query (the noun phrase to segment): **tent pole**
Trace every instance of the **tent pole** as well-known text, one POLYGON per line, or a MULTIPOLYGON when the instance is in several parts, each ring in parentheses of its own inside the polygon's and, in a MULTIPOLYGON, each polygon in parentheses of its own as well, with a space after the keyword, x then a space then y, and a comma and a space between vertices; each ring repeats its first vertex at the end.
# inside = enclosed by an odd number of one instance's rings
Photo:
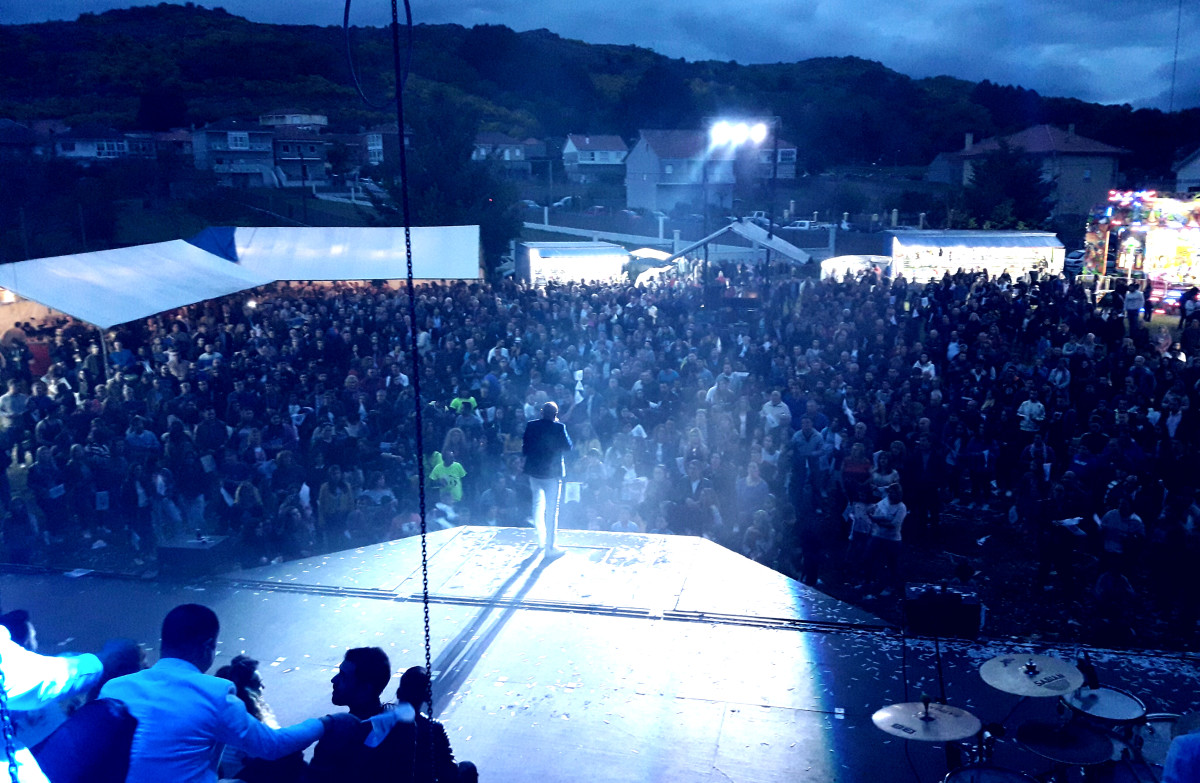
POLYGON ((110 371, 109 366, 107 346, 104 331, 101 327, 97 327, 100 337, 100 343, 102 351, 102 356, 104 368, 104 375, 106 383, 110 378, 110 371))

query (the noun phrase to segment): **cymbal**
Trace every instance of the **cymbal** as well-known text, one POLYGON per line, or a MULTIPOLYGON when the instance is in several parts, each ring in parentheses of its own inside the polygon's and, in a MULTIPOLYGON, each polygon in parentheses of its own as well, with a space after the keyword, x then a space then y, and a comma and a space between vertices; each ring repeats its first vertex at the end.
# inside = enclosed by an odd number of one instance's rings
POLYGON ((1071 664, 1051 656, 1024 654, 1010 654, 996 657, 985 662, 980 669, 981 678, 989 685, 1003 692, 1025 697, 1050 697, 1061 696, 1077 689, 1083 685, 1084 677, 1076 667, 1071 664))
POLYGON ((1113 743, 1110 738, 1076 721, 1069 722, 1063 725, 1038 721, 1028 721, 1017 728, 1016 738, 1019 743, 1036 754, 1055 762, 1072 766, 1102 764, 1113 757, 1113 743))
POLYGON ((948 742, 960 740, 977 734, 982 726, 980 720, 966 711, 947 705, 930 702, 927 713, 923 702, 909 702, 886 706, 873 714, 872 719, 877 727, 887 733, 904 739, 935 742, 948 742))

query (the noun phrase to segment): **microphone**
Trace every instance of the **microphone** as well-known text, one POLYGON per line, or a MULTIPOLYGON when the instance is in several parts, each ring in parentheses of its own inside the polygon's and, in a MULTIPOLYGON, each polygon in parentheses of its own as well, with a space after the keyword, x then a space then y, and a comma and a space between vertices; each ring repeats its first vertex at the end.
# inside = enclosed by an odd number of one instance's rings
POLYGON ((1097 671, 1091 660, 1088 651, 1084 650, 1076 665, 1084 677, 1084 686, 1091 690, 1097 690, 1100 686, 1097 671))

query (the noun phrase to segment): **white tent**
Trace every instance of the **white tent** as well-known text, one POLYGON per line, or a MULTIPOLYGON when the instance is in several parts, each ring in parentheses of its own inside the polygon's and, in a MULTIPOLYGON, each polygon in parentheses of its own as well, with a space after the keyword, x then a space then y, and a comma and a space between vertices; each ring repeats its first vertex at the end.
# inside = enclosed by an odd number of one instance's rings
MULTIPOLYGON (((237 228, 234 236, 239 265, 252 273, 273 280, 351 280, 396 279, 407 277, 404 228, 314 227, 310 228, 237 228)), ((415 279, 478 279, 480 271, 479 226, 415 227, 411 229, 414 275, 415 279)))
POLYGON ((841 280, 846 274, 857 275, 862 272, 877 267, 882 270, 889 270, 893 260, 890 256, 872 255, 841 255, 821 261, 821 277, 841 280))
POLYGON ((197 302, 227 295, 269 283, 274 279, 240 267, 181 240, 111 250, 37 259, 0 265, 0 286, 18 295, 102 328, 124 323, 197 302))

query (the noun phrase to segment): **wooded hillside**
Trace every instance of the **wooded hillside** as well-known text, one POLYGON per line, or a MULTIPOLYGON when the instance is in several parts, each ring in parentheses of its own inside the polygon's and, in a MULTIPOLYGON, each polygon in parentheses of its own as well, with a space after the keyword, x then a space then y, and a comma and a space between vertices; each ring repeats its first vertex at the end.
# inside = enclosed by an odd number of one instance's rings
MULTIPOLYGON (((442 84, 480 113, 485 128, 519 136, 552 137, 574 132, 615 132, 633 138, 638 128, 695 127, 702 117, 739 111, 780 115, 785 138, 799 145, 802 167, 810 171, 851 164, 925 165, 939 152, 960 149, 966 131, 980 139, 1042 123, 1075 124, 1077 133, 1132 150, 1122 167, 1134 182, 1168 176, 1171 162, 1200 144, 1200 108, 1172 114, 1044 96, 1021 88, 942 77, 915 80, 876 62, 850 57, 764 65, 673 60, 638 47, 585 44, 543 30, 521 33, 497 26, 419 25, 415 28, 411 78, 407 86, 413 111, 419 111, 434 85, 442 84)), ((70 123, 96 122, 125 130, 186 125, 292 107, 325 112, 334 126, 351 130, 390 119, 390 113, 370 111, 352 89, 342 28, 256 24, 219 10, 165 4, 82 16, 75 21, 1 27, 0 116, 16 119, 63 118, 70 123)), ((356 64, 369 95, 380 101, 392 91, 390 33, 384 29, 358 28, 351 31, 356 64)))

